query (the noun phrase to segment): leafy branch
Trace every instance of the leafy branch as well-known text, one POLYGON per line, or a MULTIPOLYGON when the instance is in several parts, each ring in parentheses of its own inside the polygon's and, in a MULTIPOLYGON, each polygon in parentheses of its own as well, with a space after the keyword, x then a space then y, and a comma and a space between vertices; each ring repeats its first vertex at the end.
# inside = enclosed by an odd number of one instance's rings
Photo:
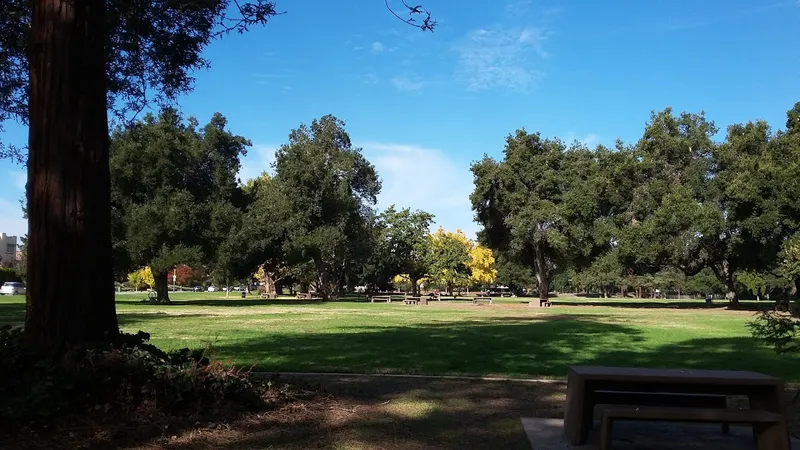
POLYGON ((416 27, 424 31, 428 31, 433 32, 438 23, 436 20, 431 17, 431 13, 421 5, 413 6, 408 5, 405 0, 401 0, 402 4, 408 11, 408 17, 406 18, 401 17, 389 4, 389 0, 384 0, 386 8, 398 19, 408 25, 416 27), (421 22, 416 21, 415 16, 424 16, 421 22))

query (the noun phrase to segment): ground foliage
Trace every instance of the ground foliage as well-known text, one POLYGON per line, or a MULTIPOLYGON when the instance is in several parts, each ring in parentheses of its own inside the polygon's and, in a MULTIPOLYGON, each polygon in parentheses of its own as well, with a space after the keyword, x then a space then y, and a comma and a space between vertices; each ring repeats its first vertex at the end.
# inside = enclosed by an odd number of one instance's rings
POLYGON ((152 433, 161 434, 171 425, 222 422, 235 419, 242 413, 267 410, 288 401, 315 396, 320 393, 313 387, 305 386, 299 388, 274 380, 255 379, 249 371, 209 357, 209 350, 191 350, 187 348, 166 353, 148 342, 150 335, 141 331, 135 334, 121 333, 115 342, 70 349, 59 361, 47 361, 28 349, 20 329, 8 327, 0 329, 0 395, 0 445, 6 440, 57 442, 60 436, 77 438, 84 445, 93 440, 140 438, 152 433))

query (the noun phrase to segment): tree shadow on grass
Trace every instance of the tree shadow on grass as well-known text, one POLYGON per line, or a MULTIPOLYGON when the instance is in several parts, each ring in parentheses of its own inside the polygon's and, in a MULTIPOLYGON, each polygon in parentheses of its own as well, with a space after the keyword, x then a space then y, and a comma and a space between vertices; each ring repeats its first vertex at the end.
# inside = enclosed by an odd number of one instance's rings
POLYGON ((0 326, 10 325, 15 326, 24 324, 26 306, 25 303, 0 303, 0 326))
POLYGON ((264 370, 285 371, 363 372, 490 375, 499 374, 521 377, 534 375, 563 376, 567 364, 577 360, 591 361, 597 353, 612 349, 637 349, 644 340, 639 330, 628 326, 603 322, 608 316, 550 316, 542 317, 485 317, 455 322, 439 322, 403 327, 382 327, 378 324, 343 328, 340 332, 267 335, 262 338, 234 342, 217 348, 221 353, 248 358, 264 370))
POLYGON ((289 305, 302 305, 317 304, 324 303, 320 300, 294 299, 236 299, 224 300, 221 299, 217 300, 173 300, 168 304, 159 304, 154 306, 166 307, 195 306, 228 307, 241 307, 264 306, 289 305))
POLYGON ((674 367, 743 370, 756 370, 794 380, 800 372, 800 358, 779 357, 750 337, 710 338, 696 339, 654 347, 640 329, 617 323, 609 323, 609 315, 572 316, 558 315, 542 317, 499 317, 453 322, 437 322, 405 327, 381 327, 377 324, 371 326, 349 327, 334 333, 306 333, 267 335, 262 338, 231 342, 216 348, 223 354, 244 358, 266 371, 397 373, 422 374, 497 375, 517 377, 534 377, 541 376, 564 377, 569 365, 596 365, 646 367, 674 367))
POLYGON ((332 300, 324 301, 320 299, 296 299, 292 298, 262 299, 255 296, 250 298, 210 299, 186 300, 172 300, 168 303, 151 304, 145 301, 137 300, 133 301, 126 299, 116 301, 119 303, 124 303, 128 305, 139 305, 145 308, 153 306, 158 307, 202 306, 219 307, 217 306, 228 307, 276 306, 307 305, 315 305, 331 303, 370 303, 367 297, 347 297, 336 300, 332 300))
MULTIPOLYGON (((723 301, 718 300, 711 305, 707 305, 704 300, 690 301, 672 301, 661 299, 633 301, 621 299, 593 300, 589 301, 575 300, 564 300, 556 299, 551 302, 553 306, 583 306, 606 307, 641 309, 717 309, 723 310, 728 309, 728 303, 723 301)), ((754 311, 773 310, 775 302, 763 301, 759 302, 747 301, 741 303, 735 310, 744 311, 754 311)))

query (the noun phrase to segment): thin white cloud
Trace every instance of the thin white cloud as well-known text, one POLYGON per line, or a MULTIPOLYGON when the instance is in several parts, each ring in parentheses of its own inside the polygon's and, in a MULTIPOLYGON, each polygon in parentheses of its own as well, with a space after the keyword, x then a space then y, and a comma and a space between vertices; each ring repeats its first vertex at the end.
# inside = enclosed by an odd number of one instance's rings
POLYGON ((479 227, 474 223, 469 196, 473 188, 472 174, 469 169, 469 162, 455 160, 438 150, 414 145, 394 144, 375 142, 359 143, 366 158, 374 164, 382 181, 382 191, 378 198, 378 207, 383 209, 393 204, 398 206, 424 210, 436 215, 434 229, 440 225, 449 230, 460 229, 473 239, 479 227))
POLYGON ((256 80, 256 84, 267 86, 272 86, 285 85, 287 81, 292 77, 294 71, 290 70, 274 73, 259 73, 253 74, 253 78, 256 80))
POLYGON ((496 88, 501 88, 524 92, 532 88, 543 75, 540 65, 540 60, 549 56, 543 45, 548 36, 547 30, 535 27, 510 27, 498 26, 470 31, 455 48, 458 54, 458 65, 456 77, 467 86, 468 90, 475 91, 496 88))
POLYGON ((404 75, 394 77, 391 81, 392 85, 397 89, 401 91, 417 91, 423 88, 426 83, 420 79, 416 77, 412 77, 404 75))
POLYGON ((11 174, 15 187, 21 191, 24 192, 27 182, 27 171, 16 171, 11 174))
POLYGON ((384 51, 385 49, 385 45, 380 42, 376 41, 371 44, 371 49, 373 53, 380 53, 384 51))
POLYGON ((264 172, 271 174, 275 173, 272 165, 275 160, 275 151, 280 147, 276 145, 255 145, 248 149, 248 153, 245 157, 241 158, 241 167, 238 176, 241 182, 244 183, 248 180, 259 177, 264 172))
POLYGON ((379 82, 379 78, 376 74, 372 73, 368 73, 364 75, 363 76, 364 82, 369 85, 374 85, 378 83, 379 82))

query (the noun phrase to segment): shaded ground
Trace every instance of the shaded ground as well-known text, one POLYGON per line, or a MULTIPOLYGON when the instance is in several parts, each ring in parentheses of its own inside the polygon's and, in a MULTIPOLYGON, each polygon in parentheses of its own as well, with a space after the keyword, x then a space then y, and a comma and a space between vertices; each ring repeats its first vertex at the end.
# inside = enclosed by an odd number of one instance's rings
MULTIPOLYGON (((303 449, 392 450, 531 449, 521 422, 522 417, 562 418, 566 385, 562 382, 486 381, 476 380, 426 379, 348 376, 305 376, 300 378, 312 383, 321 382, 328 394, 289 404, 277 410, 248 416, 230 424, 209 426, 205 423, 176 430, 168 428, 154 438, 136 441, 128 437, 92 448, 122 448, 130 450, 263 449, 299 450, 303 449)), ((797 420, 793 418, 793 430, 798 431, 797 420)))
POLYGON ((324 404, 310 405, 251 418, 229 428, 189 430, 178 435, 127 448, 132 449, 256 449, 409 449, 531 449, 519 417, 563 417, 564 385, 559 383, 493 382, 479 381, 398 379, 348 377, 335 379, 304 377, 309 380, 322 381, 335 400, 324 404))

